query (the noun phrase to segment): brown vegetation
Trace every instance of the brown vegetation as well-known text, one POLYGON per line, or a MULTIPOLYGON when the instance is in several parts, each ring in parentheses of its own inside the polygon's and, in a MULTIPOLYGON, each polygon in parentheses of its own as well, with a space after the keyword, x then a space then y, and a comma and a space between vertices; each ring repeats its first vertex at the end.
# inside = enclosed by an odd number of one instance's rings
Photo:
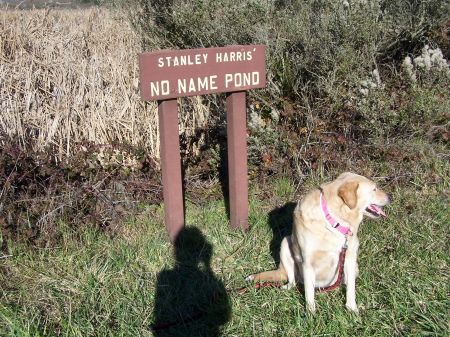
MULTIPOLYGON (((143 38, 137 35, 122 13, 94 7, 89 9, 34 9, 25 11, 9 8, 1 10, 0 31, 0 225, 3 235, 20 239, 38 238, 43 233, 51 234, 52 225, 61 218, 72 224, 95 224, 104 230, 136 210, 137 201, 148 204, 161 202, 161 189, 158 160, 159 146, 157 107, 155 102, 143 102, 139 96, 138 53, 142 52, 143 38)), ((418 155, 425 155, 426 146, 418 152, 416 147, 404 147, 404 140, 412 136, 426 137, 431 142, 448 143, 448 129, 445 84, 433 87, 428 81, 423 87, 411 85, 395 65, 380 64, 383 86, 372 90, 367 96, 358 96, 359 83, 372 75, 361 70, 347 76, 355 78, 353 88, 344 80, 336 80, 329 87, 332 93, 303 86, 304 95, 295 96, 296 90, 276 90, 282 83, 293 84, 284 65, 289 64, 288 60, 278 69, 269 51, 268 89, 250 93, 248 101, 248 143, 250 179, 266 182, 270 177, 283 175, 299 185, 313 172, 321 173, 334 170, 352 170, 368 175, 379 174, 366 164, 371 160, 381 162, 391 158, 399 168, 391 170, 390 175, 404 175, 402 165, 414 162, 418 155)), ((226 177, 226 109, 223 95, 179 99, 181 144, 186 173, 184 177, 189 200, 200 203, 208 196, 222 196, 226 177)), ((441 40, 448 42, 448 29, 442 32, 441 40)), ((264 189, 262 194, 271 194, 271 189, 264 189)), ((304 81, 308 82, 312 75, 308 73, 304 81)))
POLYGON ((89 10, 56 10, 44 9, 27 11, 15 10, 5 10, 1 12, 1 47, 2 67, 0 72, 2 105, 0 120, 1 128, 11 140, 15 138, 23 149, 36 151, 49 150, 60 160, 74 153, 74 144, 83 141, 105 144, 117 141, 145 147, 153 156, 158 154, 157 123, 155 119, 155 104, 148 104, 141 101, 139 95, 137 55, 140 50, 139 40, 126 22, 118 18, 113 18, 107 10, 94 8, 89 10))
POLYGON ((64 217, 69 223, 96 224, 103 229, 136 208, 136 200, 160 201, 160 184, 155 160, 158 155, 156 104, 141 101, 139 96, 137 55, 140 49, 138 38, 125 21, 112 17, 109 11, 96 8, 86 10, 61 10, 39 9, 27 11, 7 9, 0 12, 1 87, 0 142, 0 226, 4 236, 19 239, 33 239, 43 234, 50 234, 55 222, 64 217), (138 172, 131 178, 130 172, 138 172))

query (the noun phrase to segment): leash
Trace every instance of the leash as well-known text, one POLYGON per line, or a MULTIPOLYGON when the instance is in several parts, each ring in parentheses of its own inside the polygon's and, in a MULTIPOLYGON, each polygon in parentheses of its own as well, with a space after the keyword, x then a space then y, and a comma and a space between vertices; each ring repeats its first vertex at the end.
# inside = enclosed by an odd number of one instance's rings
MULTIPOLYGON (((338 272, 338 276, 336 280, 332 285, 324 287, 316 287, 314 292, 327 292, 335 289, 341 284, 344 273, 345 256, 348 246, 347 245, 347 240, 341 250, 339 258, 338 266, 339 268, 338 272)), ((267 286, 271 286, 273 287, 280 288, 283 286, 279 283, 269 282, 264 282, 266 283, 257 284, 253 287, 256 289, 260 289, 267 286)), ((227 293, 235 293, 242 294, 247 292, 251 289, 247 288, 241 288, 243 289, 227 291, 227 293)))
MULTIPOLYGON (((273 282, 263 282, 265 283, 255 284, 253 288, 249 288, 233 289, 218 293, 214 295, 210 302, 206 307, 191 315, 179 320, 163 323, 150 325, 150 330, 156 331, 164 329, 178 325, 184 323, 198 319, 204 315, 208 307, 213 304, 220 297, 225 295, 234 293, 241 294, 247 293, 251 289, 261 289, 265 287, 271 287, 280 288, 283 286, 279 283, 273 282)), ((339 267, 337 280, 332 285, 325 287, 316 287, 314 292, 327 292, 333 290, 339 286, 342 280, 344 272, 345 256, 347 248, 347 241, 346 241, 340 253, 339 262, 339 267)))
POLYGON ((331 285, 326 287, 316 287, 315 290, 317 292, 325 292, 333 290, 339 286, 342 280, 342 279, 344 272, 345 256, 347 248, 348 248, 347 243, 347 238, 346 241, 340 253, 339 262, 339 268, 338 275, 337 279, 334 284, 331 285))

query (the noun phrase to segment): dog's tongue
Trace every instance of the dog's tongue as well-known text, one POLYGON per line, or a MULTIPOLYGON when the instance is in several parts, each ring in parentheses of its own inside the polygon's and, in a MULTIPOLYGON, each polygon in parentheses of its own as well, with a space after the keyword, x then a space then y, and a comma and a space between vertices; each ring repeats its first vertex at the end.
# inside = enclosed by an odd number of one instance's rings
POLYGON ((369 206, 371 207, 370 208, 375 211, 379 214, 384 217, 388 217, 387 216, 380 207, 377 206, 373 204, 369 206))

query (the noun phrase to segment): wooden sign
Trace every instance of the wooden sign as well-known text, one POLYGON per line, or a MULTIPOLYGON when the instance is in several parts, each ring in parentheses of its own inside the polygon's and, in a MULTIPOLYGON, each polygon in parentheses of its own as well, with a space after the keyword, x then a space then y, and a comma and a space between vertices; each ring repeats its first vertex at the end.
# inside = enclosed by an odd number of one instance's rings
POLYGON ((266 83, 265 72, 265 45, 255 46, 234 46, 215 48, 169 51, 161 51, 141 54, 139 59, 140 65, 141 96, 143 100, 158 100, 223 92, 232 92, 265 87, 266 83))
POLYGON ((166 229, 173 243, 184 226, 184 209, 178 124, 177 97, 199 95, 223 92, 227 92, 227 123, 230 211, 230 224, 232 228, 248 228, 248 192, 246 130, 246 90, 265 87, 266 82, 265 61, 265 46, 230 46, 226 47, 172 51, 161 51, 139 54, 140 72, 140 91, 143 100, 158 100, 158 110, 161 145, 161 159, 166 229))

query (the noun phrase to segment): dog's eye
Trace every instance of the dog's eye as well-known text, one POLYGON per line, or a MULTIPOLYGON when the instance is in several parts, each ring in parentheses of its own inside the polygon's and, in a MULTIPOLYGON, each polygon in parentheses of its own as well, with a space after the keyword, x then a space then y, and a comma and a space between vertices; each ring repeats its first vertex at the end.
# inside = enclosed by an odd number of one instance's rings
POLYGON ((377 191, 377 187, 375 187, 373 191, 377 191))

